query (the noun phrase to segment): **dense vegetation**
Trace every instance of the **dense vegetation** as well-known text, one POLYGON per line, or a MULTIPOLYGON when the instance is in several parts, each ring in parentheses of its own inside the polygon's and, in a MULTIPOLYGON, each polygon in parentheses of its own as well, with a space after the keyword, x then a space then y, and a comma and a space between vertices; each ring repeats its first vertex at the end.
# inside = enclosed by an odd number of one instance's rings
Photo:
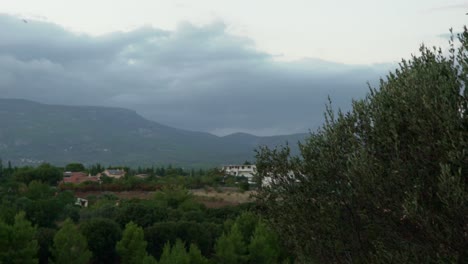
POLYGON ((327 108, 325 125, 300 146, 302 153, 298 156, 290 156, 288 147, 273 149, 263 148, 258 151, 257 167, 263 177, 273 176, 272 185, 261 189, 259 196, 266 217, 301 262, 308 263, 468 263, 468 88, 468 32, 466 28, 459 38, 459 45, 452 38, 450 52, 446 57, 440 49, 421 47, 421 54, 401 62, 399 68, 380 81, 380 89, 372 89, 365 99, 354 101, 352 110, 345 113, 332 111, 331 107, 327 108))
MULTIPOLYGON (((76 185, 57 184, 62 177, 64 169, 45 164, 35 167, 3 167, 0 161, 0 263, 108 263, 273 263, 288 260, 286 252, 281 250, 280 241, 264 220, 254 213, 255 205, 247 203, 242 205, 217 208, 209 208, 197 201, 187 188, 216 188, 228 186, 242 186, 237 178, 225 177, 217 170, 192 170, 188 171, 170 166, 168 167, 127 169, 128 175, 120 179, 104 178, 102 184, 86 182, 76 185), (88 186, 107 188, 113 186, 118 191, 123 190, 142 191, 142 186, 155 191, 149 199, 122 199, 114 193, 101 190, 85 197, 90 203, 87 208, 76 205, 74 190, 78 190, 84 196, 87 191, 95 189, 88 186), (134 174, 147 176, 141 179, 134 174)), ((71 171, 84 169, 88 173, 105 169, 98 164, 86 168, 80 164, 69 164, 64 168, 71 171)))

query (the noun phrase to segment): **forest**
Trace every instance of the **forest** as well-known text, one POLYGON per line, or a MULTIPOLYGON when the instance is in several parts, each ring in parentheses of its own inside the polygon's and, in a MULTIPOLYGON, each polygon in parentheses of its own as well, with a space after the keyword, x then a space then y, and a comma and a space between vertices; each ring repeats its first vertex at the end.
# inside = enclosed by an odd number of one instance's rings
POLYGON ((234 186, 241 192, 246 189, 246 184, 242 180, 224 176, 215 169, 207 171, 195 170, 186 171, 171 166, 156 168, 135 169, 125 168, 130 173, 121 179, 104 178, 100 184, 89 182, 78 184, 65 184, 60 182, 65 170, 83 170, 88 173, 105 169, 98 164, 86 168, 82 165, 74 163, 61 168, 46 164, 35 167, 13 167, 9 165, 0 167, 0 263, 264 263, 289 262, 289 257, 286 252, 281 250, 280 241, 261 216, 256 214, 255 203, 244 203, 239 205, 210 208, 195 199, 194 195, 189 192, 189 188, 216 188, 234 186), (116 193, 130 190, 151 194, 149 199, 130 198, 122 200, 116 193), (75 190, 84 193, 98 190, 99 195, 93 193, 84 198, 90 203, 86 208, 76 203, 75 190), (134 174, 148 173, 147 179, 138 179, 134 174))

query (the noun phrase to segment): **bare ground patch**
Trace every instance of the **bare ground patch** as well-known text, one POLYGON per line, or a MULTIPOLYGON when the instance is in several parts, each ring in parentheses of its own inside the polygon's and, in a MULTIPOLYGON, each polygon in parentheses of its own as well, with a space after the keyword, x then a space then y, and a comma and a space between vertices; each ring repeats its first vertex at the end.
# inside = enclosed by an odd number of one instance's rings
MULTIPOLYGON (((249 191, 241 192, 236 188, 207 188, 203 189, 193 189, 189 191, 194 195, 196 200, 201 203, 210 208, 218 208, 228 206, 233 206, 238 205, 243 203, 252 202, 254 199, 250 196, 256 192, 254 191, 249 191)), ((112 192, 94 191, 84 192, 76 191, 75 194, 76 197, 86 198, 89 196, 94 196, 98 197, 104 194, 111 194, 115 195, 121 199, 153 199, 155 191, 134 191, 112 192)))

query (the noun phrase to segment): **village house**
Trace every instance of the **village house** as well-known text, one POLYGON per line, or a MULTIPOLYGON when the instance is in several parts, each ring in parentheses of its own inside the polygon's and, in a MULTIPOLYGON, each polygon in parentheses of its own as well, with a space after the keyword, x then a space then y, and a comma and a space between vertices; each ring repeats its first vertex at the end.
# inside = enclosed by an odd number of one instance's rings
POLYGON ((82 172, 65 172, 63 175, 63 183, 70 183, 77 184, 88 181, 93 182, 100 182, 100 178, 97 176, 92 176, 82 172))
POLYGON ((124 177, 126 173, 124 170, 116 169, 106 169, 102 174, 107 176, 108 177, 114 178, 118 179, 124 177))
POLYGON ((227 175, 239 177, 245 177, 247 178, 249 183, 252 184, 254 183, 254 177, 257 173, 257 170, 256 165, 228 165, 222 167, 222 171, 223 171, 225 175, 227 175))

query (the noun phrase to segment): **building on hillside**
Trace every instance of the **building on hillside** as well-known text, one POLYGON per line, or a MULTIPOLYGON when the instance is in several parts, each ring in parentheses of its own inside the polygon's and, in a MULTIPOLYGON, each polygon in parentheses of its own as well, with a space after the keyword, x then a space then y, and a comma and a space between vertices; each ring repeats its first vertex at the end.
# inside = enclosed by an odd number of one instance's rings
POLYGON ((247 181, 251 184, 254 184, 254 177, 257 173, 257 170, 256 165, 228 165, 222 167, 222 171, 223 171, 225 175, 227 175, 239 177, 245 177, 249 180, 247 181))
POLYGON ((123 177, 127 174, 126 173, 124 170, 116 169, 108 169, 101 173, 109 177, 118 179, 123 177))
POLYGON ((91 176, 90 174, 88 175, 82 172, 65 172, 63 175, 63 183, 69 183, 78 184, 84 182, 90 181, 91 182, 100 182, 100 178, 97 176, 91 176))

